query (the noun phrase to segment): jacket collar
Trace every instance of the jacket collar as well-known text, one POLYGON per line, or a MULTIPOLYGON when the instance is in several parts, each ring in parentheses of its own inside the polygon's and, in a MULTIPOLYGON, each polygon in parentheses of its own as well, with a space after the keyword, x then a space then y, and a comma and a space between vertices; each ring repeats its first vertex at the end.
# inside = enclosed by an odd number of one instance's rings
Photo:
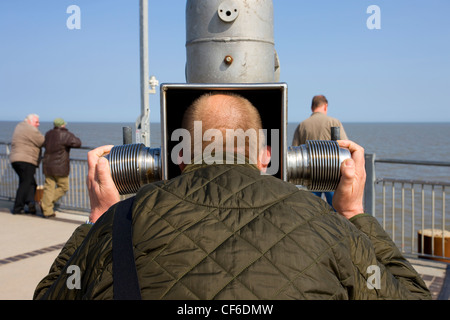
POLYGON ((259 170, 256 164, 252 164, 247 157, 241 154, 227 152, 223 153, 221 152, 219 153, 213 153, 204 157, 200 159, 193 159, 191 164, 188 164, 183 171, 183 173, 189 172, 212 165, 229 165, 244 166, 253 168, 259 170))

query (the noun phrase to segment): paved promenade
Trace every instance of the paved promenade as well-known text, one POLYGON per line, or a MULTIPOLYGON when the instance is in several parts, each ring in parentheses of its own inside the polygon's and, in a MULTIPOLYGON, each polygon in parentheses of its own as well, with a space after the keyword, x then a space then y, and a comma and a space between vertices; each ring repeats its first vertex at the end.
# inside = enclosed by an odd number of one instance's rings
MULTIPOLYGON (((0 300, 30 300, 38 283, 48 272, 51 265, 65 243, 77 226, 87 220, 87 213, 82 213, 66 211, 56 211, 56 218, 45 219, 38 215, 14 215, 10 213, 13 203, 0 200, 0 300)), ((410 259, 432 292, 434 299, 443 300, 450 300, 450 264, 420 259, 410 259)))
POLYGON ((40 216, 24 214, 14 215, 10 213, 13 203, 8 201, 0 201, 0 300, 30 300, 38 283, 48 272, 51 265, 65 243, 77 226, 87 220, 87 213, 76 213, 56 211, 56 218, 45 219, 40 216))

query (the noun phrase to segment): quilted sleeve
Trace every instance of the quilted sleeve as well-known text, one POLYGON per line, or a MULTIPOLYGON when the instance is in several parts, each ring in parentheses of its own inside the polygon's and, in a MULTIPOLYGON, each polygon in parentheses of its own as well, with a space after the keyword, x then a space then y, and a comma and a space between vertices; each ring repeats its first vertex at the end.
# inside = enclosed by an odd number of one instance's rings
POLYGON ((74 231, 72 235, 66 243, 57 257, 50 268, 49 274, 42 279, 37 286, 33 295, 33 299, 41 299, 52 285, 59 277, 67 262, 81 244, 91 228, 91 225, 87 224, 82 224, 74 231))
POLYGON ((383 276, 383 281, 382 285, 386 287, 377 291, 381 298, 388 299, 431 299, 431 295, 423 280, 410 263, 406 260, 390 237, 372 215, 368 214, 361 214, 350 219, 354 226, 367 236, 373 247, 378 264, 382 266, 384 270, 387 274, 383 276), (382 295, 388 294, 387 297, 382 295))

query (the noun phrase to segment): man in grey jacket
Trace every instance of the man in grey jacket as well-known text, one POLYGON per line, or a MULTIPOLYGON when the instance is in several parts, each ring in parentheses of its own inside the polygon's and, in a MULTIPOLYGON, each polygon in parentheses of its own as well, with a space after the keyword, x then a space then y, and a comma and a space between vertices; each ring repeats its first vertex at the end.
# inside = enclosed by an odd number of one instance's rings
POLYGON ((16 193, 16 197, 12 214, 24 213, 36 213, 36 209, 34 200, 37 183, 34 176, 40 160, 41 151, 45 138, 38 129, 40 124, 38 115, 34 114, 29 114, 25 119, 16 126, 12 138, 10 158, 11 165, 19 177, 19 185, 16 193), (25 210, 25 205, 28 205, 28 210, 25 210))
POLYGON ((306 143, 307 140, 331 140, 331 127, 340 127, 340 139, 347 140, 348 138, 341 121, 328 115, 328 101, 324 95, 317 95, 313 97, 311 104, 311 109, 312 113, 310 117, 300 123, 295 130, 292 142, 292 146, 298 146, 306 143))
MULTIPOLYGON (((292 146, 298 146, 306 143, 307 140, 331 140, 331 127, 339 127, 340 140, 348 140, 348 138, 341 121, 328 115, 328 99, 323 95, 317 95, 313 97, 311 104, 311 109, 312 113, 310 117, 300 123, 295 130, 292 142, 292 146)), ((313 192, 316 196, 321 197, 323 193, 327 201, 331 206, 334 193, 332 192, 313 192)))

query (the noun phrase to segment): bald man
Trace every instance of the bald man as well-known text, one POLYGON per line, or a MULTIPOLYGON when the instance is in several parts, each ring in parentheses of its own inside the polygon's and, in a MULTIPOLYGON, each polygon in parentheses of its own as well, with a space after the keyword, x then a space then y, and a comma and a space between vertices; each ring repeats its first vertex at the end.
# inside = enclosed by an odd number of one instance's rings
POLYGON ((103 156, 113 146, 102 146, 88 153, 88 183, 91 205, 90 221, 77 229, 52 266, 49 274, 38 284, 34 299, 169 299, 176 300, 199 299, 205 300, 216 299, 430 299, 431 295, 420 277, 372 216, 364 213, 362 202, 365 178, 363 148, 350 141, 338 141, 341 147, 349 148, 352 158, 343 162, 341 180, 336 192, 334 205, 338 213, 314 195, 278 178, 263 173, 271 150, 259 139, 248 139, 243 143, 226 144, 227 134, 233 134, 230 140, 239 141, 239 133, 257 131, 262 127, 258 112, 248 100, 235 94, 218 93, 203 95, 188 108, 183 119, 183 126, 186 136, 195 137, 195 125, 202 125, 201 141, 191 141, 191 150, 181 149, 177 162, 183 170, 182 174, 168 181, 161 181, 143 186, 134 197, 120 202, 118 192, 111 177, 107 161, 103 156), (115 240, 115 230, 121 226, 116 222, 124 217, 129 221, 128 241, 115 240), (201 161, 195 157, 194 148, 200 148, 201 161), (121 254, 116 251, 125 244, 130 247, 121 254), (122 264, 132 251, 130 264, 122 264), (124 210, 124 204, 133 202, 131 209, 124 210))

